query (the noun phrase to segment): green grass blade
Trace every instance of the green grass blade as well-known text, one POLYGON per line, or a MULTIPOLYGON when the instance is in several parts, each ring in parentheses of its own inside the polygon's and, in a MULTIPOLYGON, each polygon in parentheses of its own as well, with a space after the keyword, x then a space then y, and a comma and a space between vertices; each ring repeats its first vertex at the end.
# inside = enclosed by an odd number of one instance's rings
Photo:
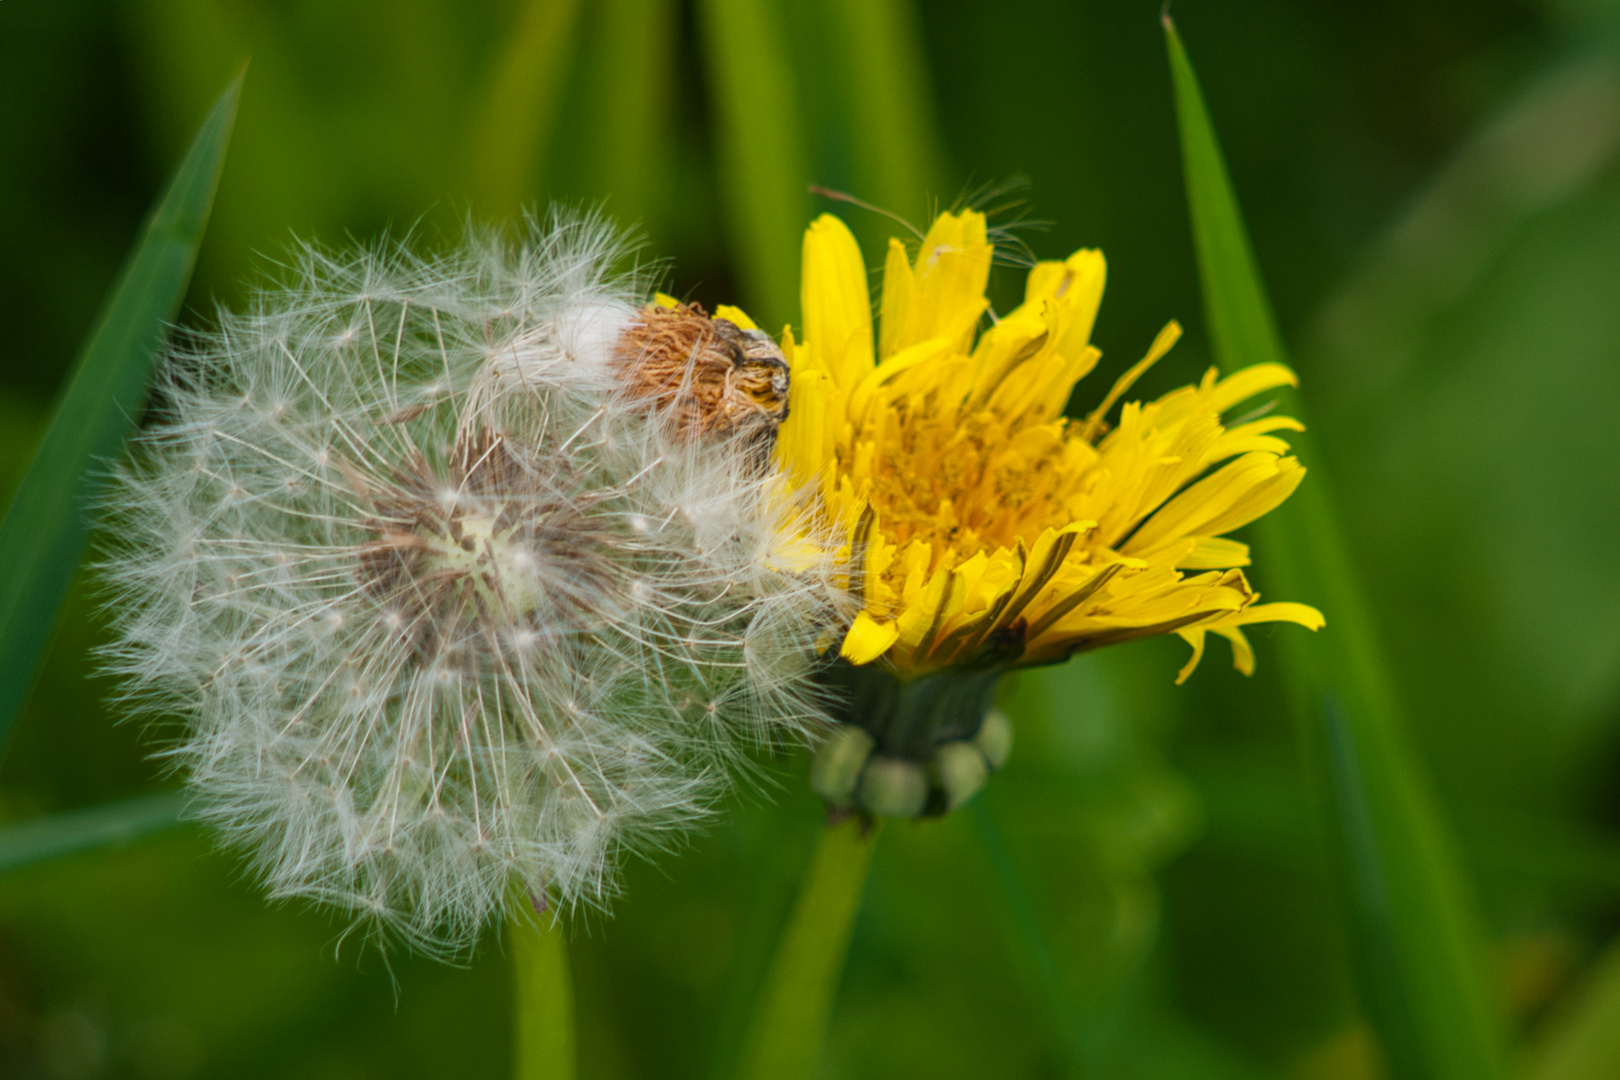
POLYGON ((916 13, 910 0, 832 0, 823 10, 846 62, 841 65, 849 107, 848 128, 854 195, 906 217, 926 229, 927 222, 918 220, 940 194, 943 166, 916 13))
POLYGON ((475 127, 471 166, 476 212, 489 218, 511 217, 537 195, 538 180, 543 174, 543 157, 556 121, 568 72, 574 55, 580 0, 527 0, 489 81, 475 127))
POLYGON ((585 110, 592 138, 582 152, 592 156, 592 189, 607 197, 609 210, 626 222, 640 221, 655 238, 662 233, 664 216, 672 210, 669 194, 676 186, 672 173, 672 158, 677 12, 673 0, 601 0, 595 11, 598 26, 585 110))
POLYGON ((853 821, 824 829, 757 1004, 745 1039, 737 1076, 742 1080, 810 1080, 817 1075, 822 1044, 877 837, 877 828, 865 830, 853 821))
POLYGON ((986 796, 980 795, 965 809, 981 839, 988 859, 1000 885, 1020 951, 1039 992, 1039 1005, 1046 1011, 1058 1043, 1076 1075, 1101 1075, 1090 1025, 1064 983, 1059 962, 1041 922, 1034 903, 997 824, 986 804, 986 796))
POLYGON ((183 299, 211 209, 236 110, 242 78, 239 74, 217 101, 145 226, 75 367, 39 447, 0 526, 0 658, 0 745, 22 704, 86 542, 96 472, 117 455, 130 425, 140 414, 160 347, 183 299))
MULTIPOLYGON (((572 1080, 576 1073, 576 1041, 573 985, 568 949, 561 923, 554 924, 549 915, 520 911, 507 920, 514 979, 514 1080, 572 1080)), ((515 902, 522 904, 530 903, 526 896, 515 902)))
MULTIPOLYGON (((1396 1079, 1487 1080, 1505 1075, 1504 1040, 1490 996, 1471 892, 1444 821, 1402 723, 1376 631, 1356 582, 1319 454, 1307 433, 1295 445, 1314 473, 1287 506, 1260 522, 1259 549, 1266 582, 1280 597, 1313 603, 1325 610, 1329 626, 1318 635, 1282 634, 1286 671, 1324 790, 1324 803, 1350 914, 1363 998, 1396 1079)), ((1213 347, 1222 369, 1287 359, 1196 77, 1174 27, 1165 20, 1194 237, 1213 347)), ((1306 420, 1297 395, 1281 401, 1285 411, 1306 420)))
POLYGON ((719 174, 734 262, 742 275, 748 311, 763 328, 781 327, 797 309, 800 237, 809 220, 811 177, 804 156, 805 141, 797 108, 792 66, 774 0, 700 0, 697 7, 705 53, 705 66, 718 123, 719 174))
POLYGON ((87 808, 67 811, 0 827, 0 873, 16 870, 46 860, 103 847, 121 847, 145 835, 171 828, 181 823, 185 797, 180 791, 164 791, 115 801, 87 808))

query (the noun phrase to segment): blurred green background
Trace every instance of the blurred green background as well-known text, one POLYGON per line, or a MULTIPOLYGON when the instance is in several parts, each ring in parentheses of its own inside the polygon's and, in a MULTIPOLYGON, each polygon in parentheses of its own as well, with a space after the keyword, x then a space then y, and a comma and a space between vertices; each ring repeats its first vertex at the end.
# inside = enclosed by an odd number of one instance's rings
MULTIPOLYGON (((1026 176, 1024 240, 1043 258, 1103 246, 1112 280, 1097 329, 1105 380, 1134 360, 1166 318, 1180 317, 1190 334, 1143 384, 1150 395, 1196 377, 1208 363, 1157 0, 536 0, 457 4, 424 0, 7 0, 0 15, 0 494, 10 495, 64 375, 147 208, 207 108, 245 56, 253 65, 185 319, 237 302, 296 237, 334 243, 412 229, 425 246, 452 241, 466 216, 497 218, 550 199, 604 203, 672 261, 666 288, 708 303, 741 300, 764 325, 796 320, 796 230, 820 209, 840 210, 876 265, 887 221, 812 198, 810 182, 852 192, 916 220, 983 184, 1026 176)), ((1596 1017, 1620 1017, 1620 558, 1620 14, 1599 0, 1209 2, 1177 5, 1314 418, 1415 735, 1467 860, 1491 938, 1495 991, 1524 1047, 1526 1075, 1563 1080, 1620 1076, 1620 1059, 1563 1050, 1596 1017)), ((969 816, 886 830, 858 924, 823 1067, 829 1077, 1365 1078, 1380 1075, 1349 981, 1346 947, 1271 643, 1259 633, 1260 674, 1244 680, 1216 649, 1187 687, 1170 685, 1185 649, 1178 641, 1135 644, 1020 679, 1007 704, 1020 728, 1014 760, 983 797, 1003 839, 985 837, 969 816)), ((503 1077, 510 1040, 506 961, 496 939, 465 969, 339 942, 343 923, 299 906, 268 907, 235 861, 188 828, 117 851, 80 855, 0 876, 0 1076, 36 1078, 503 1077)), ((583 1077, 723 1077, 819 821, 799 759, 784 759, 776 792, 747 798, 681 855, 627 868, 625 899, 573 928, 583 1077)), ((0 820, 17 820, 170 785, 137 728, 117 725, 88 654, 101 633, 90 589, 72 595, 39 683, 0 764, 0 820)), ((999 271, 1000 296, 1021 287, 1017 271, 999 271)))

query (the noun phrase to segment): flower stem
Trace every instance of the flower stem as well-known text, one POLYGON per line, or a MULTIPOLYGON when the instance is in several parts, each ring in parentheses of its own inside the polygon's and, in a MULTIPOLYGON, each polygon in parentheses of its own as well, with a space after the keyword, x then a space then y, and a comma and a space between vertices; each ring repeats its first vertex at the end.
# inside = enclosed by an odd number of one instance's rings
POLYGON ((547 916, 519 910, 507 919, 514 978, 514 1080, 573 1080, 576 1073, 576 1054, 573 989, 567 948, 562 926, 547 916))
POLYGON ((878 830, 854 820, 827 827, 818 839, 807 874, 747 1030, 737 1074, 740 1080, 805 1080, 816 1075, 821 1046, 868 873, 878 830))

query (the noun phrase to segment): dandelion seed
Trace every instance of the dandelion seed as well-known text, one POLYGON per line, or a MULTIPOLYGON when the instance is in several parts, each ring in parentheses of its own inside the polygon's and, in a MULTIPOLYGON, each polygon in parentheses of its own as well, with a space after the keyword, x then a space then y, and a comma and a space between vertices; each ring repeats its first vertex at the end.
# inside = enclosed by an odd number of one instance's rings
POLYGON ((811 531, 768 461, 786 399, 785 362, 752 326, 644 303, 638 281, 609 273, 624 248, 600 220, 561 215, 532 228, 517 248, 478 234, 452 255, 427 261, 400 251, 304 255, 287 287, 269 291, 169 362, 159 422, 140 437, 107 508, 119 549, 104 568, 114 590, 118 641, 108 657, 137 705, 186 718, 188 732, 174 751, 208 820, 248 853, 272 895, 333 903, 431 950, 461 951, 504 903, 512 881, 564 904, 606 902, 621 854, 658 846, 702 818, 749 747, 805 737, 820 717, 809 671, 829 603, 829 568, 811 558, 789 569, 760 556, 811 531), (682 703, 697 696, 710 704, 699 720, 682 703), (679 319, 685 338, 651 332, 679 319))

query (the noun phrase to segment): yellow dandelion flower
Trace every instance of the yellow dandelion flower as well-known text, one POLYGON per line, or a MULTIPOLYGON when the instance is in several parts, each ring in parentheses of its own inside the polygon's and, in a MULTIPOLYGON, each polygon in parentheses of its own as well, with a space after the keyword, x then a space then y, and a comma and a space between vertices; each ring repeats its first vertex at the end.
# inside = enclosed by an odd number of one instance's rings
MULTIPOLYGON (((1320 628, 1321 613, 1301 603, 1261 603, 1240 569, 1250 563, 1248 546, 1225 536, 1268 512, 1289 496, 1305 474, 1281 434, 1301 428, 1291 417, 1262 414, 1227 426, 1222 416, 1268 390, 1297 383, 1289 368, 1263 363, 1221 378, 1216 371, 1155 401, 1119 404, 1136 380, 1172 347, 1181 330, 1173 321, 1082 420, 1063 415, 1076 384, 1096 366, 1100 353, 1089 341, 1106 277, 1103 254, 1088 249, 1029 270, 1022 304, 982 330, 993 250, 982 213, 941 213, 912 257, 898 239, 888 249, 877 328, 860 247, 840 219, 825 214, 808 228, 803 248, 803 340, 783 342, 791 371, 789 418, 779 431, 778 460, 793 481, 819 491, 820 512, 847 543, 843 556, 859 610, 840 645, 847 682, 881 713, 931 711, 932 723, 900 722, 906 738, 888 738, 881 722, 860 714, 861 733, 834 739, 818 764, 820 789, 879 813, 945 809, 959 800, 938 751, 980 729, 996 676, 1012 667, 1059 661, 1080 650, 1174 631, 1194 649, 1180 680, 1192 673, 1211 631, 1231 641, 1237 668, 1249 673, 1255 662, 1243 626, 1278 621, 1320 628), (869 798, 844 790, 890 768, 889 758, 929 762, 920 783, 915 771, 869 798), (855 767, 828 764, 842 753, 855 767)), ((979 739, 987 767, 1000 764, 979 739)), ((1005 753, 1000 729, 986 737, 1005 753)))

